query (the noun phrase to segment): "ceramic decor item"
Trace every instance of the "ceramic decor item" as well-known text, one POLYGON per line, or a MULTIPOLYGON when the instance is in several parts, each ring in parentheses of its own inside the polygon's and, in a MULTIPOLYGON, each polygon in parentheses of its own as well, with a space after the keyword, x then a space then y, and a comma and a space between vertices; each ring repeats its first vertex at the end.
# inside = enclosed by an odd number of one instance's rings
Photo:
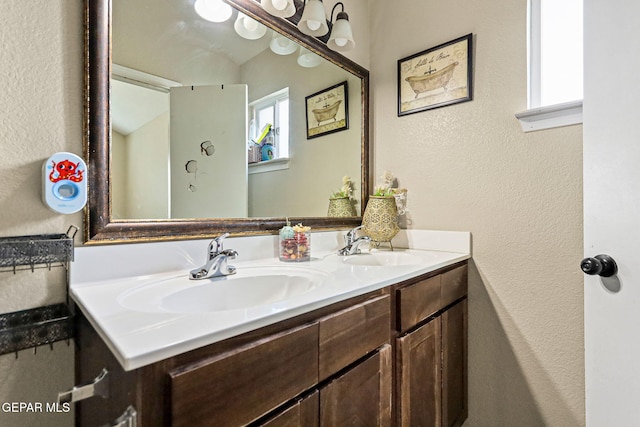
POLYGON ((369 236, 376 246, 383 242, 390 243, 392 238, 399 232, 400 228, 398 222, 398 213, 395 198, 392 194, 391 196, 370 196, 364 214, 362 224, 362 230, 365 235, 369 236))

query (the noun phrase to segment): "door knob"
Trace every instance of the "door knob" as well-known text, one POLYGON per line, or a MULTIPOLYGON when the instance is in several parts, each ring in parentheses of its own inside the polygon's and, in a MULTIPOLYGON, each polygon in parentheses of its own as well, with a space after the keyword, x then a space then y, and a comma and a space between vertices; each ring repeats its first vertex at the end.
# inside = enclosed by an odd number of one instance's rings
POLYGON ((589 257, 582 260, 580 265, 583 272, 589 275, 599 275, 603 277, 609 277, 615 275, 617 272, 617 265, 613 258, 607 255, 601 254, 602 255, 597 255, 593 258, 589 257))

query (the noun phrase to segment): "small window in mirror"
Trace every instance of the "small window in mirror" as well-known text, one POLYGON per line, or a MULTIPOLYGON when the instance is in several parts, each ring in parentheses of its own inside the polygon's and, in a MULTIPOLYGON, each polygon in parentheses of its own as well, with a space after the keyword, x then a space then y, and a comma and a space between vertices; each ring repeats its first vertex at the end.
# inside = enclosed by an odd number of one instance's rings
POLYGON ((249 104, 249 154, 248 159, 249 163, 279 159, 289 158, 289 92, 286 88, 249 104))

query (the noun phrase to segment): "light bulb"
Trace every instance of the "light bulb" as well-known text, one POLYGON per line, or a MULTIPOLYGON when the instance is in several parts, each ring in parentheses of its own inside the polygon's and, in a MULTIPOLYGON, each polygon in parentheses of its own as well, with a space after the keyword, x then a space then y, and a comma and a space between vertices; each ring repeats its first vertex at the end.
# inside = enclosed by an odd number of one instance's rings
POLYGON ((243 18, 243 24, 246 30, 250 31, 251 32, 255 31, 258 27, 258 23, 255 20, 248 17, 243 18))
POLYGON ((281 11, 285 9, 287 6, 287 0, 272 0, 272 4, 274 8, 281 11))
POLYGON ((313 31, 315 31, 319 29, 321 25, 321 22, 313 20, 308 20, 307 22, 307 26, 313 31))
POLYGON ((348 41, 346 38, 338 38, 334 39, 335 43, 339 46, 342 47, 346 45, 348 41))
POLYGON ((213 22, 223 22, 231 17, 233 10, 228 4, 224 3, 220 0, 196 0, 194 7, 197 13, 204 19, 213 22))

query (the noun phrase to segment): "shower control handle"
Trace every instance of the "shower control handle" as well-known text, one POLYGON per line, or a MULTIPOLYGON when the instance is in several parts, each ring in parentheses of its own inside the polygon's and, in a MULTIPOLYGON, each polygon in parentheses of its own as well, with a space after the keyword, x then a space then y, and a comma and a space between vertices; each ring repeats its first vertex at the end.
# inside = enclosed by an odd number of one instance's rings
POLYGON ((617 272, 617 265, 613 258, 604 254, 593 257, 586 258, 581 261, 580 267, 585 274, 592 275, 598 275, 602 277, 609 277, 615 275, 617 272))

